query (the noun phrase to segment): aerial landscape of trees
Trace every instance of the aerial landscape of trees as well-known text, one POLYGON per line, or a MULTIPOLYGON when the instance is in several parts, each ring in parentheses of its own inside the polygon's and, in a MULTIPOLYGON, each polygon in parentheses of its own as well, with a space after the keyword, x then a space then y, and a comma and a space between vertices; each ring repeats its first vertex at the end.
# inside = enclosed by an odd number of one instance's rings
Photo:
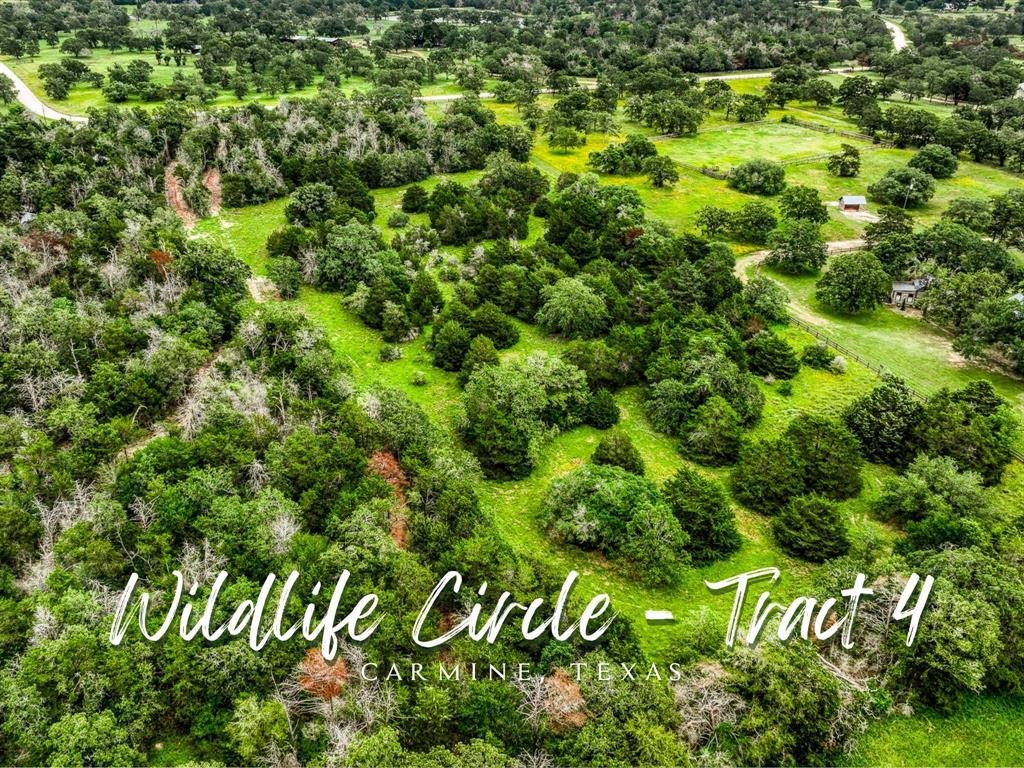
POLYGON ((970 14, 929 2, 840 3, 836 8, 785 0, 443 6, 241 2, 118 4, 38 1, 0 6, 0 55, 42 99, 86 116, 81 123, 35 117, 1 77, 0 190, 0 762, 13 765, 575 766, 863 764, 864 749, 896 723, 935 742, 962 744, 956 763, 1004 764, 1024 683, 1020 371, 1024 370, 1024 192, 1024 101, 1015 98, 1024 12, 975 3, 970 14), (384 618, 366 642, 345 642, 332 662, 299 636, 252 651, 245 637, 148 642, 133 628, 117 647, 108 641, 112 616, 131 573, 165 605, 179 571, 200 606, 224 570, 223 604, 257 600, 267 573, 299 573, 282 623, 303 621, 302 596, 350 572, 339 613, 374 592, 384 618), (848 647, 833 638, 776 642, 777 615, 753 645, 724 646, 730 597, 710 594, 704 583, 769 565, 782 569, 781 594, 839 598, 859 572, 871 588, 848 647), (578 620, 588 593, 608 592, 616 618, 596 642, 503 632, 487 643, 463 638, 426 650, 409 630, 430 590, 448 570, 462 573, 467 592, 443 594, 424 631, 441 635, 480 605, 555 599, 570 568, 582 581, 565 606, 565 624, 578 620), (932 597, 912 645, 892 613, 911 573, 934 577, 932 597), (997 738, 949 735, 944 717, 970 718, 979 702, 997 708, 997 738), (922 287, 911 307, 886 308, 895 282, 922 287), (881 10, 899 21, 912 45, 895 52, 881 10), (868 211, 838 211, 836 196, 867 195, 868 211), (709 73, 772 70, 743 80, 700 79, 709 73), (676 619, 661 625, 643 612, 665 605, 676 619), (777 129, 794 147, 758 141, 777 129))

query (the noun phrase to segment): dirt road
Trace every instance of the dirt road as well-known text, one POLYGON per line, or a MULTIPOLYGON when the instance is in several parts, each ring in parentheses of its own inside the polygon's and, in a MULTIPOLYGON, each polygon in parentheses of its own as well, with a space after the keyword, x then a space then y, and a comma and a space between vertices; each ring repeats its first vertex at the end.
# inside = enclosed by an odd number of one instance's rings
MULTIPOLYGON (((766 258, 770 251, 766 249, 747 254, 737 259, 734 269, 734 273, 741 281, 745 281, 748 268, 754 264, 758 264, 766 258)), ((858 250, 865 246, 866 242, 863 238, 839 241, 831 241, 826 244, 829 255, 833 254, 858 250)))

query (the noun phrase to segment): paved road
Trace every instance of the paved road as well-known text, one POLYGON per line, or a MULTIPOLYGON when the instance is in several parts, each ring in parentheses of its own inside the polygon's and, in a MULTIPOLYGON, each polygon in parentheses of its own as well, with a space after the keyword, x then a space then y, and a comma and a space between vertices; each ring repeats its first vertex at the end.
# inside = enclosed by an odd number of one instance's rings
POLYGON ((894 46, 897 51, 901 51, 908 47, 908 45, 905 34, 901 28, 893 22, 883 19, 883 22, 889 30, 892 37, 894 46))
POLYGON ((45 118, 82 123, 86 122, 87 118, 83 116, 65 114, 45 105, 27 85, 4 63, 0 63, 0 74, 6 76, 13 82, 17 95, 18 101, 29 111, 45 118))

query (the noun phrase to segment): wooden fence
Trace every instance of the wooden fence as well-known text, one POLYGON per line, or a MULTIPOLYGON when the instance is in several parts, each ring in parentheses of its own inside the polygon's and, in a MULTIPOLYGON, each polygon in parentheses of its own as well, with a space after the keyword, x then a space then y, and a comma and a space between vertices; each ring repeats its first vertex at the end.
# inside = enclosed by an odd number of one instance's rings
MULTIPOLYGON (((885 376, 891 373, 884 366, 878 365, 858 354, 810 324, 789 313, 789 319, 791 323, 808 333, 833 350, 867 368, 880 376, 885 376)), ((913 397, 923 402, 927 400, 927 395, 907 384, 908 389, 913 397)), ((1024 453, 1012 447, 1009 452, 1013 459, 1024 464, 1024 453)))
POLYGON ((878 142, 877 138, 868 134, 852 131, 841 130, 817 123, 796 118, 785 120, 785 122, 815 131, 843 136, 847 137, 875 143, 886 143, 878 142))

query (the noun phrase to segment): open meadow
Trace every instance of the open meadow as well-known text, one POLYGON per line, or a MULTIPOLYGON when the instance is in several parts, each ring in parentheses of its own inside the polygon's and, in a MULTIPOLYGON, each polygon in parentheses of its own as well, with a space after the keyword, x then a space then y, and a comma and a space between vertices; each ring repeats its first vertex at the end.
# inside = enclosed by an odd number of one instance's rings
MULTIPOLYGON (((44 43, 36 56, 18 58, 0 57, 42 100, 48 106, 70 115, 85 115, 89 109, 110 104, 100 88, 81 83, 70 88, 67 98, 58 100, 47 97, 39 71, 40 65, 59 62, 68 55, 60 52, 58 43, 55 47, 44 43)), ((126 66, 133 60, 144 60, 152 66, 151 82, 157 85, 170 85, 177 73, 189 77, 198 76, 194 56, 188 55, 183 65, 158 63, 153 50, 137 52, 123 50, 113 51, 97 48, 76 59, 93 71, 104 74, 115 65, 126 66)), ((211 107, 231 107, 255 102, 267 106, 273 106, 283 98, 298 98, 314 96, 319 92, 323 79, 317 75, 308 87, 272 93, 250 91, 240 99, 229 89, 218 89, 216 96, 205 105, 211 107)), ((458 95, 463 92, 451 75, 439 74, 434 82, 423 85, 420 90, 422 96, 458 95)), ((374 87, 372 82, 363 76, 350 76, 341 81, 338 89, 347 94, 359 91, 366 92, 374 87)), ((160 106, 163 101, 143 101, 133 94, 122 105, 152 110, 160 106)), ((487 80, 484 87, 492 87, 495 81, 487 80)))

